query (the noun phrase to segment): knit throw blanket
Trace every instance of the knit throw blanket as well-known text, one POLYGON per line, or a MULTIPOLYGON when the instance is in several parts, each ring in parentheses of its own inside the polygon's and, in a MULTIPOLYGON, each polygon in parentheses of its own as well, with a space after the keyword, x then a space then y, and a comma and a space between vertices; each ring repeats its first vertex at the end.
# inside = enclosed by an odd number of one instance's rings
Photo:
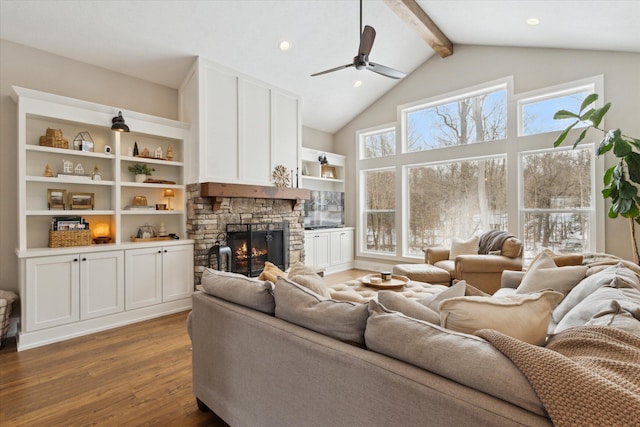
POLYGON ((492 252, 500 252, 505 241, 509 238, 514 236, 505 231, 497 230, 492 230, 481 235, 479 239, 479 247, 478 254, 488 254, 492 252))
POLYGON ((583 326, 567 330, 551 337, 546 347, 534 346, 492 330, 485 329, 475 333, 490 342, 514 362, 530 381, 555 426, 640 426, 640 338, 619 329, 603 326, 583 326))

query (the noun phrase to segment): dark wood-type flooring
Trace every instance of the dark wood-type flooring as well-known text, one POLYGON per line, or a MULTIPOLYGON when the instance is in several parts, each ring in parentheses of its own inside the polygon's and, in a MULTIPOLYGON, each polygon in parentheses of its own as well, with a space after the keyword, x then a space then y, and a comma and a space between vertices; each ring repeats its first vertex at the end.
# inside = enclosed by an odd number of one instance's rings
MULTIPOLYGON (((227 426, 212 412, 203 413, 198 410, 191 388, 191 344, 186 331, 187 311, 17 353, 14 339, 10 339, 6 347, 0 351, 0 426, 83 426, 87 425, 130 426, 152 425, 157 426, 227 426)), ((359 269, 326 276, 326 282, 332 284, 359 277, 368 273, 359 269)))

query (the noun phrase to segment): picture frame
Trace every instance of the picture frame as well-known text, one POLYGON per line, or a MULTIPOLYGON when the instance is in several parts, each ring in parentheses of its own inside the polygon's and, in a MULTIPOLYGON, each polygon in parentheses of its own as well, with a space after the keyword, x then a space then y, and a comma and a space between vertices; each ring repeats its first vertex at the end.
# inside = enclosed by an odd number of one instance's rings
POLYGON ((68 197, 69 205, 70 209, 75 210, 85 210, 94 209, 94 193, 78 192, 70 192, 68 197))
POLYGON ((47 189, 47 201, 49 210, 54 209, 66 209, 65 200, 66 202, 66 190, 62 189, 47 189))
POLYGON ((335 179, 336 177, 336 170, 334 166, 326 165, 322 165, 321 168, 321 177, 324 178, 335 179))

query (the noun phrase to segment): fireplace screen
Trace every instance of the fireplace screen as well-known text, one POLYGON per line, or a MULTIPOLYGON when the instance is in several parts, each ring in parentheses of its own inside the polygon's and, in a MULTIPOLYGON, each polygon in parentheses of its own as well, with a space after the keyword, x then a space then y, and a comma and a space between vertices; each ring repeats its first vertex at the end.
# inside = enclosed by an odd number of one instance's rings
POLYGON ((227 224, 227 243, 231 250, 231 271, 252 277, 257 276, 263 271, 266 260, 279 267, 283 271, 289 267, 289 226, 288 222, 272 223, 234 224, 227 224))

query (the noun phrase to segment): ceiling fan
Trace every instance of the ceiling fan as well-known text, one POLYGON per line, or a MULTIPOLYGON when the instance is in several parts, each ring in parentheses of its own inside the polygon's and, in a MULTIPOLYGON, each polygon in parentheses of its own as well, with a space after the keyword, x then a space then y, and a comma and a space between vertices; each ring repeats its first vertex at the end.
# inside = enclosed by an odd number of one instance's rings
POLYGON ((354 67, 359 70, 366 69, 387 77, 395 79, 401 79, 407 75, 400 71, 369 61, 369 54, 372 48, 376 33, 374 28, 368 25, 362 28, 362 0, 360 0, 360 42, 357 56, 354 57, 352 63, 322 71, 311 75, 312 76, 316 76, 329 73, 350 67, 354 67))

